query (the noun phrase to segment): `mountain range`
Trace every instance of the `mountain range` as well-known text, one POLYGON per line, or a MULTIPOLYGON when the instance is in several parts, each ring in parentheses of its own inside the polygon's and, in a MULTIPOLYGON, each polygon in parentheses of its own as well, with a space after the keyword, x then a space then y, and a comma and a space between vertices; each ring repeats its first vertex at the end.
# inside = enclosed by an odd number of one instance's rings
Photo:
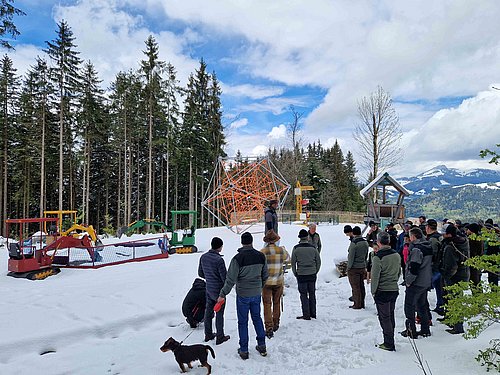
POLYGON ((422 214, 438 219, 445 217, 466 220, 466 221, 489 218, 500 219, 500 171, 485 169, 477 169, 470 171, 462 171, 453 168, 449 168, 444 165, 440 165, 413 177, 404 177, 396 180, 412 194, 405 199, 406 216, 418 216, 422 214))

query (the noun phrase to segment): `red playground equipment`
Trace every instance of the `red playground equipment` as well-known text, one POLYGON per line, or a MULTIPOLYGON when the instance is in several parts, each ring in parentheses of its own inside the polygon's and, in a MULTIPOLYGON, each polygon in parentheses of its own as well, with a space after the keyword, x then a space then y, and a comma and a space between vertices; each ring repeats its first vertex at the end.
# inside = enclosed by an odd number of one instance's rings
POLYGON ((55 274, 59 273, 60 269, 56 267, 52 267, 53 258, 55 251, 50 254, 43 247, 44 241, 54 241, 56 236, 46 236, 43 231, 45 223, 52 223, 57 226, 58 218, 26 218, 24 219, 6 219, 6 233, 11 234, 11 226, 16 228, 13 233, 19 236, 19 242, 12 241, 8 237, 6 245, 9 253, 8 268, 10 276, 21 278, 27 278, 31 280, 39 280, 55 274), (38 231, 33 235, 28 235, 29 226, 34 223, 38 225, 38 231))

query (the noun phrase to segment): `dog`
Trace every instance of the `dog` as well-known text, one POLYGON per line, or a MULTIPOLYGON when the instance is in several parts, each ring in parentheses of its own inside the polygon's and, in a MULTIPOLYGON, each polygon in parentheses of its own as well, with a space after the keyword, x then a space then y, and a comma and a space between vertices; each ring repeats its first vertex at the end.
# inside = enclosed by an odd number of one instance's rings
POLYGON ((172 351, 178 364, 180 368, 182 373, 185 373, 186 371, 184 364, 188 364, 188 368, 192 369, 191 361, 199 360, 201 364, 199 367, 206 367, 208 370, 207 375, 211 375, 211 365, 207 361, 209 350, 215 360, 215 354, 213 349, 208 345, 199 344, 193 345, 182 345, 171 337, 163 344, 160 349, 163 352, 172 351))

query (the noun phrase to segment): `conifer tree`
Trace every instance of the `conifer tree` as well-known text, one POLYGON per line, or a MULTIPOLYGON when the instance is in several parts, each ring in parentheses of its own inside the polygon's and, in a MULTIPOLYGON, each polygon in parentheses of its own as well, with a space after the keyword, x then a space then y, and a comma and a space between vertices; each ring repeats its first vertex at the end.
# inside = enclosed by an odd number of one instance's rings
POLYGON ((146 41, 146 50, 143 52, 147 59, 141 61, 141 71, 145 80, 145 97, 147 109, 148 139, 148 167, 147 190, 146 217, 150 218, 154 215, 153 204, 153 140, 155 132, 155 123, 159 123, 159 101, 163 94, 161 91, 162 87, 162 75, 167 64, 163 61, 159 60, 159 47, 153 36, 150 35, 146 41))
MULTIPOLYGON (((51 79, 56 87, 56 92, 53 99, 56 101, 59 121, 59 168, 58 209, 63 210, 64 172, 64 163, 65 155, 64 151, 66 150, 66 156, 71 162, 73 145, 72 132, 72 122, 75 112, 73 107, 78 91, 80 80, 79 68, 82 60, 78 57, 79 53, 75 50, 74 35, 67 23, 63 20, 58 24, 57 37, 51 42, 46 42, 48 47, 45 51, 53 63, 49 70, 51 79)), ((73 172, 70 163, 69 174, 69 181, 73 172)), ((70 195, 72 187, 69 183, 70 195)), ((73 204, 70 198, 68 204, 73 204)))
POLYGON ((14 39, 20 34, 13 20, 14 15, 21 16, 26 15, 23 11, 13 6, 12 3, 15 1, 7 0, 0 0, 0 44, 3 48, 10 49, 14 49, 9 40, 3 37, 7 35, 14 39))
POLYGON ((83 140, 83 148, 80 153, 83 168, 80 175, 82 190, 81 205, 83 222, 94 222, 98 226, 103 223, 104 217, 108 214, 109 204, 107 200, 109 189, 109 177, 110 172, 108 161, 110 154, 108 147, 108 125, 104 95, 104 90, 100 87, 101 81, 92 63, 88 61, 84 65, 82 72, 82 94, 79 99, 78 105, 79 111, 77 120, 79 132, 78 136, 83 140), (104 190, 105 205, 101 199, 103 195, 98 192, 104 190), (94 214, 92 219, 90 213, 94 214))
POLYGON ((17 69, 14 68, 12 59, 8 55, 4 55, 0 62, 0 119, 2 130, 2 145, 0 162, 1 174, 4 177, 0 183, 0 197, 2 204, 0 211, 0 221, 2 224, 7 217, 9 202, 9 166, 11 162, 9 154, 9 151, 13 141, 13 137, 16 127, 16 114, 18 111, 17 103, 18 97, 18 84, 19 78, 16 74, 17 69))

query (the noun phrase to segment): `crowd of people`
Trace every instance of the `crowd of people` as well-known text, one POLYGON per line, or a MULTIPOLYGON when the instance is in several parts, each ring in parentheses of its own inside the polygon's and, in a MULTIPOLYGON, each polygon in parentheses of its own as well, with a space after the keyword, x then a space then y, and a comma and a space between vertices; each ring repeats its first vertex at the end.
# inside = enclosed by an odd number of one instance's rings
MULTIPOLYGON (((444 220, 438 232, 438 221, 421 216, 417 225, 410 221, 405 222, 400 233, 391 222, 382 230, 377 222, 369 222, 369 230, 364 237, 359 226, 345 225, 344 232, 350 241, 347 259, 347 275, 353 293, 348 299, 354 303, 349 307, 355 310, 364 309, 366 296, 365 280, 373 296, 384 340, 378 347, 390 351, 395 351, 395 307, 401 286, 405 288, 404 304, 405 328, 400 334, 414 339, 431 336, 432 315, 428 299, 428 292, 434 288, 436 295, 436 306, 432 311, 441 316, 437 321, 444 321, 446 314, 445 308, 446 295, 444 287, 470 280, 476 284, 480 283, 481 271, 468 268, 464 263, 467 258, 484 254, 499 254, 499 246, 486 243, 478 237, 482 227, 499 230, 490 218, 484 222, 462 224, 459 220, 444 220)), ((255 331, 257 343, 255 348, 260 355, 267 356, 266 339, 272 339, 280 326, 285 271, 288 265, 297 281, 302 313, 297 319, 307 320, 316 319, 316 279, 321 266, 321 240, 315 224, 310 224, 308 230, 300 229, 297 242, 290 255, 283 246, 279 246, 278 222, 276 213, 277 201, 271 201, 265 212, 265 234, 263 238, 265 245, 261 250, 254 249, 252 233, 246 232, 241 235, 241 246, 227 268, 221 256, 223 240, 215 236, 211 242, 211 249, 200 257, 198 276, 184 301, 182 309, 188 323, 193 329, 203 320, 205 333, 205 343, 215 339, 218 346, 231 338, 224 333, 224 307, 227 296, 235 286, 239 342, 238 354, 244 360, 249 358, 249 342, 248 323, 250 314, 255 331), (264 310, 264 321, 261 316, 261 302, 264 310), (212 328, 215 315, 215 334, 212 328)), ((451 334, 464 333, 463 323, 458 323, 446 330, 451 334)), ((488 273, 488 282, 498 284, 498 274, 488 273)))
MULTIPOLYGON (((481 271, 463 264, 468 258, 481 255, 499 254, 498 241, 490 242, 486 241, 479 235, 483 227, 500 234, 500 230, 492 219, 475 223, 463 223, 459 220, 443 219, 440 232, 436 220, 420 216, 417 225, 408 220, 404 224, 400 234, 391 222, 382 230, 377 222, 370 221, 367 236, 362 237, 360 227, 344 226, 344 233, 351 239, 348 251, 347 273, 352 291, 350 299, 353 303, 352 309, 364 309, 365 290, 364 279, 366 278, 375 302, 384 340, 378 347, 390 351, 395 351, 394 337, 395 325, 394 311, 400 285, 405 288, 404 306, 405 328, 400 334, 414 339, 431 336, 432 315, 428 300, 428 292, 434 289, 436 296, 436 306, 432 311, 439 315, 438 321, 443 322, 446 318, 445 302, 447 298, 444 287, 471 280, 477 286, 481 279, 481 271), (403 281, 399 284, 401 274, 403 281)), ((445 330, 451 334, 464 334, 463 322, 459 322, 445 330)), ((488 272, 488 282, 498 286, 498 273, 488 272)))

